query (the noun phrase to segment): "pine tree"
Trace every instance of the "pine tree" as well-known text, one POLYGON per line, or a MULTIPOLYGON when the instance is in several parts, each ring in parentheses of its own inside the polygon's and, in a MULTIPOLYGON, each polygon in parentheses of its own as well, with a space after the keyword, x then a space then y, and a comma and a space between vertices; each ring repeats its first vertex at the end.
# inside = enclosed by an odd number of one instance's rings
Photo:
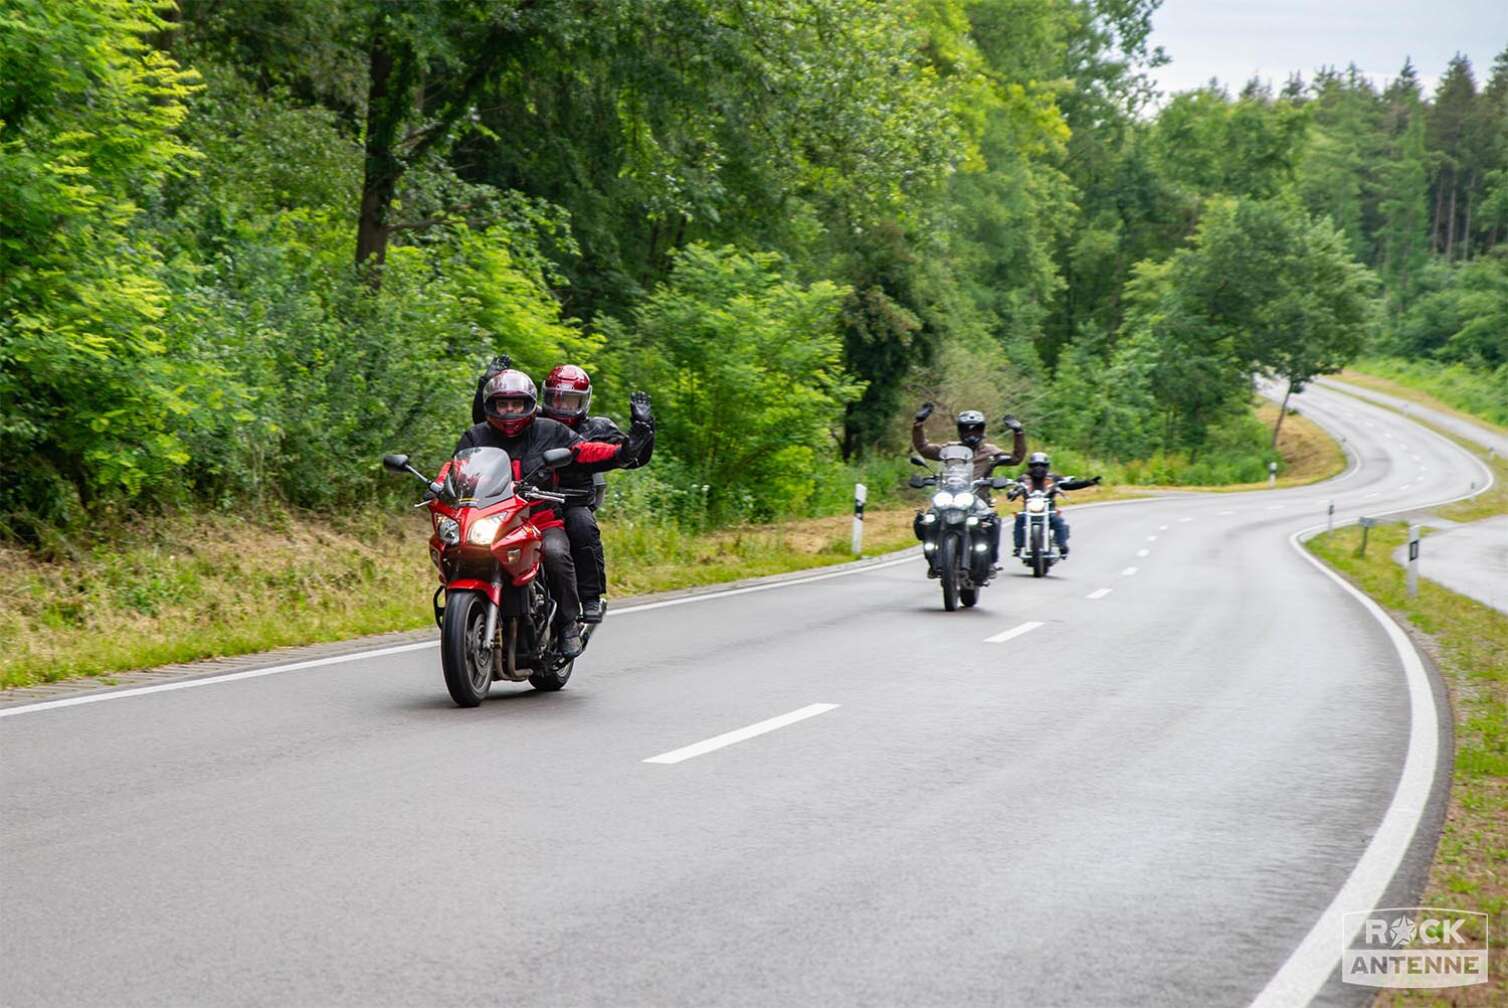
POLYGON ((1452 259, 1457 253, 1457 241, 1463 237, 1461 220, 1468 207, 1467 191, 1471 183, 1473 164, 1471 136, 1476 95, 1476 85, 1469 59, 1458 53, 1448 64, 1426 118, 1426 146, 1436 165, 1431 186, 1434 207, 1431 237, 1434 248, 1452 259))

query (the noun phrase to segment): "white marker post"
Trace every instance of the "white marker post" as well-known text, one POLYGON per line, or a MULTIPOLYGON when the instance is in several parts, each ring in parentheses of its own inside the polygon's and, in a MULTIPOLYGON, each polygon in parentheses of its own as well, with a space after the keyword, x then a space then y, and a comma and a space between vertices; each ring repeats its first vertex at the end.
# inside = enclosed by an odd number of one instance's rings
POLYGON ((1276 461, 1270 461, 1268 465, 1269 475, 1269 486, 1275 486, 1276 480, 1276 475, 1278 466, 1276 461))
POLYGON ((1333 531, 1333 519, 1335 508, 1334 501, 1332 500, 1328 502, 1327 515, 1327 532, 1333 531))
POLYGON ((1421 527, 1415 524, 1408 527, 1408 560, 1406 570, 1406 586, 1408 597, 1417 597, 1418 585, 1418 563, 1421 535, 1421 527))
POLYGON ((864 510, 867 497, 867 487, 861 483, 855 484, 854 513, 851 542, 852 552, 856 555, 862 554, 863 522, 864 510))

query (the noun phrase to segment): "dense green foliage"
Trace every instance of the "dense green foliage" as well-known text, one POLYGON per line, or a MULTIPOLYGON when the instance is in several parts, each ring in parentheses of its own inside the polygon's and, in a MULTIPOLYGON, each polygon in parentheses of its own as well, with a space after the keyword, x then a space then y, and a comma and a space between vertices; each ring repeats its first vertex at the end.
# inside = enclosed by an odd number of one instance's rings
POLYGON ((630 387, 653 391, 663 433, 654 468, 621 483, 624 503, 692 523, 817 512, 845 502, 853 477, 891 486, 913 399, 1022 415, 1034 440, 1125 465, 1121 472, 1245 480, 1266 461, 1247 409, 1253 370, 1303 382, 1340 366, 1361 347, 1501 369, 1508 281, 1508 55, 1480 91, 1461 60, 1429 101, 1408 68, 1381 93, 1354 71, 1233 96, 1214 88, 1175 96, 1157 110, 1144 71, 1164 58, 1148 39, 1154 0, 685 0, 650 4, 547 0, 179 0, 2 0, 0 30, 0 513, 6 533, 32 541, 106 511, 187 500, 230 509, 267 498, 326 508, 397 490, 380 479, 376 456, 399 447, 435 465, 467 420, 470 384, 484 359, 505 350, 534 374, 569 359, 598 375, 598 407, 619 414, 630 387))

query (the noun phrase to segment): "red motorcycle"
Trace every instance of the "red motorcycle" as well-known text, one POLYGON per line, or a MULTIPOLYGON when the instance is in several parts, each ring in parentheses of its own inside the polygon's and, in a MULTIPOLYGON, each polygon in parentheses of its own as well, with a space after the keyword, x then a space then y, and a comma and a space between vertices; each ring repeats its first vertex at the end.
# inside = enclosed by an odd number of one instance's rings
MULTIPOLYGON (((441 631, 441 659, 447 690, 460 707, 476 707, 486 698, 494 680, 525 681, 542 691, 560 690, 570 678, 575 660, 558 656, 552 627, 557 607, 542 571, 542 533, 534 522, 536 509, 567 503, 568 495, 539 488, 532 481, 573 461, 571 449, 546 450, 540 470, 515 481, 512 460, 501 448, 481 447, 460 451, 433 482, 412 466, 407 455, 385 455, 382 463, 391 472, 412 474, 427 485, 425 499, 415 506, 430 508, 433 531, 428 550, 442 581, 433 598, 435 620, 441 631)), ((583 647, 589 640, 595 623, 580 628, 583 647)))

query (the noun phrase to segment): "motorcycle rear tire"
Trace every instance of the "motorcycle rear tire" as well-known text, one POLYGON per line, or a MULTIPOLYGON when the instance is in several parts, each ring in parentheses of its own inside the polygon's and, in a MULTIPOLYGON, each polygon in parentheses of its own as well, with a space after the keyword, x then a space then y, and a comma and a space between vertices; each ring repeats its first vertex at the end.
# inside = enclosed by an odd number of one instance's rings
POLYGON ((939 565, 944 607, 946 611, 954 611, 958 607, 959 577, 958 538, 955 534, 943 535, 939 550, 939 565))
POLYGON ((1044 576, 1048 568, 1042 530, 1039 526, 1033 529, 1031 545, 1032 553, 1032 568, 1034 577, 1039 578, 1044 576))
POLYGON ((448 597, 444 612, 441 646, 442 667, 446 686, 454 702, 462 708, 475 708, 486 698, 491 686, 491 669, 478 670, 472 641, 482 632, 477 625, 485 622, 488 602, 482 595, 472 591, 458 591, 448 597))

